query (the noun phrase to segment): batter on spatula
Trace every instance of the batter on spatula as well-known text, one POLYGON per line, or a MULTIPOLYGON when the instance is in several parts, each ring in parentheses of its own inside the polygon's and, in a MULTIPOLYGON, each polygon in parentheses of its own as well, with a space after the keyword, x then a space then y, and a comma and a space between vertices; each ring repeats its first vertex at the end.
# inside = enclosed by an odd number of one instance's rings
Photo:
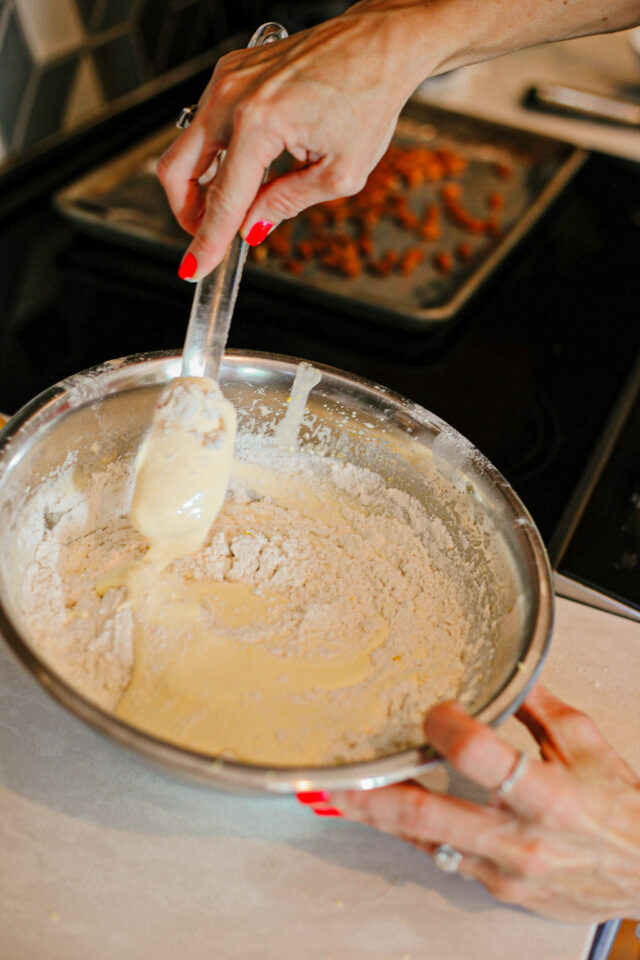
POLYGON ((229 482, 236 431, 236 415, 233 406, 224 397, 217 382, 207 377, 175 378, 163 392, 156 407, 151 428, 139 451, 136 463, 136 482, 130 513, 131 523, 150 540, 149 559, 169 562, 177 557, 193 553, 201 547, 223 503, 229 482))

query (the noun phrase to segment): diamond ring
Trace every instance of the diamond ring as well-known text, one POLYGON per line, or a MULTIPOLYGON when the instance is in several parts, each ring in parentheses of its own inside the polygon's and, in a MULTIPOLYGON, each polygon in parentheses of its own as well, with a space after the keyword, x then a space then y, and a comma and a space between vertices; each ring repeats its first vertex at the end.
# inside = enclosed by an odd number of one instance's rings
POLYGON ((181 109, 177 122, 176 120, 176 127, 180 129, 187 129, 196 114, 198 108, 198 104, 195 104, 181 109))
POLYGON ((436 849, 433 856, 434 864, 441 870, 446 873, 453 873, 457 872, 463 857, 462 853, 448 843, 442 843, 436 849))

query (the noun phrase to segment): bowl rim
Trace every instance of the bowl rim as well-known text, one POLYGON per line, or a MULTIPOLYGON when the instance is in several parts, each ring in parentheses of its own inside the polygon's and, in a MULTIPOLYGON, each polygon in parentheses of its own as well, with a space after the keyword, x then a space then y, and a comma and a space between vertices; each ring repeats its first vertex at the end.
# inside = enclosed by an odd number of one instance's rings
MULTIPOLYGON (((21 636, 0 599, 0 635, 26 669, 54 700, 96 731, 163 769, 207 786, 241 792, 289 794, 324 789, 368 789, 418 777, 442 759, 428 743, 366 761, 312 767, 253 764, 209 754, 167 741, 129 724, 85 698, 40 657, 21 636)), ((490 726, 497 726, 518 709, 542 669, 550 645, 554 616, 554 594, 551 567, 540 533, 522 501, 502 474, 466 438, 437 415, 391 389, 364 378, 315 361, 303 361, 335 379, 361 388, 421 416, 422 421, 464 440, 486 478, 498 489, 504 501, 518 520, 537 575, 536 591, 537 607, 535 622, 525 656, 491 701, 473 715, 490 726)), ((0 482, 7 468, 6 459, 14 438, 53 401, 62 402, 85 377, 97 384, 102 375, 139 364, 173 364, 178 370, 182 355, 175 351, 156 351, 131 355, 93 366, 51 385, 21 407, 0 432, 0 482)), ((301 359, 268 352, 236 349, 225 351, 222 366, 260 359, 287 369, 293 377, 301 359)), ((80 407, 99 399, 89 391, 67 406, 80 407)))

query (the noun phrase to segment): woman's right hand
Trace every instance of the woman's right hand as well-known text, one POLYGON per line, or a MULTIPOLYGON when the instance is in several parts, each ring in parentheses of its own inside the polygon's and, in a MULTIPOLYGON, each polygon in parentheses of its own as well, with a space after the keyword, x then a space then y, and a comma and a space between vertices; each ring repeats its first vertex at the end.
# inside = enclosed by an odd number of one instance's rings
POLYGON ((361 0, 341 15, 286 39, 255 48, 233 52, 221 58, 201 98, 195 119, 160 159, 158 172, 177 220, 193 238, 178 273, 185 279, 198 280, 218 265, 237 230, 252 244, 259 242, 273 226, 316 203, 357 193, 389 144, 402 106, 422 79, 438 72, 535 43, 631 26, 640 15, 640 0, 584 0, 580 3, 542 4, 527 0, 361 0), (261 186, 264 170, 286 149, 304 166, 261 186), (227 158, 213 177, 217 153, 226 148, 227 158))
POLYGON ((313 204, 358 192, 390 143, 400 110, 418 82, 409 67, 396 24, 407 26, 373 0, 365 0, 341 16, 286 39, 256 48, 232 52, 221 58, 201 98, 195 118, 160 159, 158 173, 180 226, 194 236, 179 272, 185 279, 198 280, 218 265, 237 230, 252 244, 260 241, 272 227, 313 204), (304 166, 261 185, 264 171, 285 150, 304 166), (226 160, 205 187, 197 181, 210 179, 208 172, 220 149, 227 149, 226 160))

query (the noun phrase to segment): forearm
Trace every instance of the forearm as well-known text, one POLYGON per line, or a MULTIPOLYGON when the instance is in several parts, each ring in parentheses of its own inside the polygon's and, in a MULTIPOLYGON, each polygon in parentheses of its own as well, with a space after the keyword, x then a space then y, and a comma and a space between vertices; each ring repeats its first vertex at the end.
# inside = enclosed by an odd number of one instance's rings
POLYGON ((232 52, 220 60, 200 100, 196 119, 160 159, 157 172, 181 226, 194 237, 185 258, 191 272, 180 275, 196 282, 217 266, 236 232, 254 240, 311 205, 357 193, 388 146, 404 103, 426 77, 537 43, 627 27, 640 19, 640 0, 361 0, 342 14, 281 41, 256 49, 232 52), (300 168, 274 177, 261 187, 264 170, 285 150, 303 164, 300 168), (220 149, 226 149, 226 161, 214 178, 207 176, 220 149))
POLYGON ((413 89, 426 77, 536 44, 625 29, 640 23, 640 0, 362 0, 347 11, 347 15, 365 13, 380 27, 385 20, 398 67, 406 78, 407 88, 413 89))

